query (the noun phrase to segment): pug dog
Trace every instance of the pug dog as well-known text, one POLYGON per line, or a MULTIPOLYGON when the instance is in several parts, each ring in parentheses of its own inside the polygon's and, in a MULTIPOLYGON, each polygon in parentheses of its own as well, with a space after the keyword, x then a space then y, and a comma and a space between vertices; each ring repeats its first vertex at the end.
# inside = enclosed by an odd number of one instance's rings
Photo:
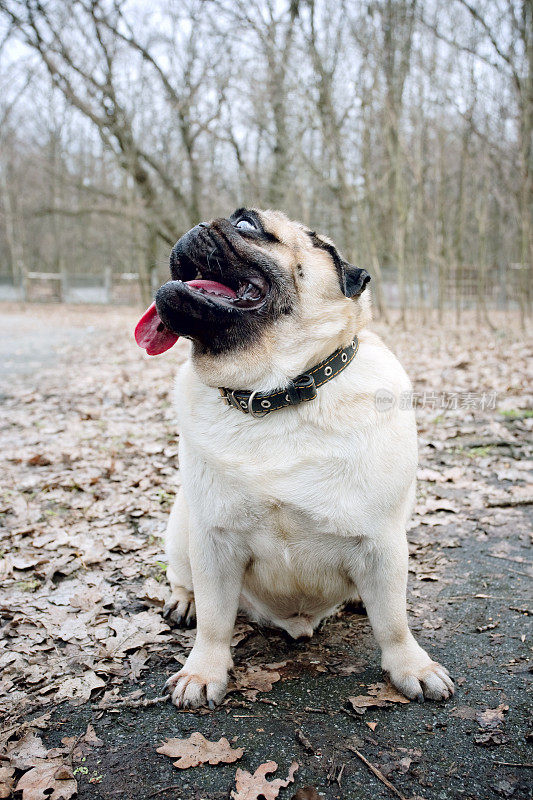
POLYGON ((413 411, 400 408, 399 397, 412 387, 401 365, 377 335, 367 329, 372 316, 367 272, 346 262, 331 241, 279 212, 241 208, 229 217, 197 225, 177 242, 170 256, 171 280, 163 285, 135 330, 137 341, 150 355, 165 351, 182 335, 192 341, 190 355, 178 372, 175 400, 180 432, 179 456, 182 484, 170 516, 166 538, 171 599, 167 607, 178 623, 197 623, 197 637, 185 664, 166 682, 173 702, 180 708, 213 707, 223 699, 232 662, 231 643, 236 615, 240 609, 261 623, 281 628, 294 638, 311 637, 318 624, 347 600, 362 599, 381 653, 381 665, 396 688, 409 698, 447 700, 455 690, 447 671, 419 645, 409 629, 406 610, 408 555, 406 525, 414 503, 417 462, 417 438, 413 411))

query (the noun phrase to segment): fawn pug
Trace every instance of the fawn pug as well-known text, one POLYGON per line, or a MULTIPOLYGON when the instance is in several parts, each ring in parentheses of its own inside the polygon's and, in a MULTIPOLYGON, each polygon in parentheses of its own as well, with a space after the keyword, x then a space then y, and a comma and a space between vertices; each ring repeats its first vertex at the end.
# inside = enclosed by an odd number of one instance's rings
POLYGON ((232 658, 229 644, 239 608, 261 622, 282 628, 293 637, 311 636, 317 625, 343 602, 360 596, 381 650, 381 664, 395 686, 409 698, 443 700, 454 694, 453 684, 445 668, 431 659, 410 632, 406 611, 408 552, 405 527, 414 503, 417 445, 414 412, 399 408, 398 397, 411 386, 398 360, 367 326, 372 316, 367 273, 346 262, 329 239, 276 211, 239 209, 231 217, 197 225, 177 242, 170 257, 171 280, 157 291, 156 300, 137 325, 136 339, 151 355, 165 351, 182 335, 193 340, 190 356, 179 370, 176 391, 182 485, 170 516, 166 537, 171 598, 167 608, 179 624, 197 621, 197 638, 184 667, 167 681, 173 702, 180 707, 213 706, 224 698, 232 658))

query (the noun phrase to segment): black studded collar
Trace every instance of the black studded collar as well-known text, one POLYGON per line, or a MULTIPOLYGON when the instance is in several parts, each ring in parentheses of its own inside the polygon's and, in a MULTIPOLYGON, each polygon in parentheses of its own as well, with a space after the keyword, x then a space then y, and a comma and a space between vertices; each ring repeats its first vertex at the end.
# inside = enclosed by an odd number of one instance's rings
POLYGON ((268 393, 264 393, 257 391, 235 390, 219 387, 222 398, 226 404, 256 418, 260 418, 274 411, 316 399, 317 393, 317 388, 332 379, 349 365, 357 353, 359 342, 356 335, 348 347, 338 349, 324 360, 306 372, 293 379, 285 388, 268 393))

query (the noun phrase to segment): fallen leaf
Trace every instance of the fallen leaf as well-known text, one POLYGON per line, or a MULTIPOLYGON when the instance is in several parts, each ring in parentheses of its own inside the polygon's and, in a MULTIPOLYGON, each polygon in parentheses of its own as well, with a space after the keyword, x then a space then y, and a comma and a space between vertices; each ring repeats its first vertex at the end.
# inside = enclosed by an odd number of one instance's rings
POLYGON ((16 785, 16 791, 22 791, 22 800, 69 800, 77 791, 77 782, 72 776, 72 772, 58 759, 54 759, 49 762, 43 763, 31 769, 22 776, 16 785), (63 775, 67 777, 58 777, 63 775))
POLYGON ((442 474, 438 471, 433 469, 427 468, 419 468, 417 471, 417 479, 421 481, 434 482, 441 482, 444 480, 442 474))
POLYGON ((502 731, 498 729, 483 731, 474 735, 474 744, 487 747, 498 746, 507 742, 507 738, 502 731))
POLYGON ((266 775, 276 771, 278 767, 277 763, 273 761, 269 761, 259 766, 256 770, 253 775, 247 771, 238 768, 235 775, 236 789, 231 791, 231 797, 234 800, 260 800, 275 800, 278 796, 280 789, 285 787, 294 780, 294 775, 298 768, 298 764, 294 761, 290 767, 287 779, 277 779, 270 781, 266 780, 266 775))
MULTIPOLYGON (((97 587, 86 587, 81 591, 74 593, 70 598, 69 602, 71 607, 85 611, 92 609, 103 597, 102 593, 97 587)), ((111 604, 110 599, 108 602, 104 602, 103 605, 111 604)))
POLYGON ((23 553, 19 555, 12 555, 10 559, 12 567, 22 571, 30 569, 47 562, 47 558, 41 555, 33 554, 35 555, 25 554, 23 553))
POLYGON ((440 580, 440 576, 434 573, 416 573, 416 578, 421 581, 433 581, 437 582, 440 580))
POLYGON ((254 630, 252 626, 239 620, 235 625, 231 642, 231 646, 235 647, 246 639, 254 630))
POLYGON ((336 666, 333 671, 337 674, 342 676, 346 676, 359 673, 363 671, 363 666, 358 664, 349 664, 336 666))
POLYGON ((502 796, 507 798, 512 797, 516 790, 516 786, 508 780, 503 779, 497 782, 494 786, 495 791, 502 796))
POLYGON ((314 755, 316 751, 312 743, 309 739, 303 732, 301 729, 297 729, 295 733, 297 741, 303 746, 306 752, 310 753, 314 755))
POLYGON ((44 745, 40 737, 37 736, 29 729, 20 740, 8 746, 6 754, 11 766, 21 770, 26 770, 33 766, 41 760, 46 758, 48 750, 44 745))
POLYGON ((366 722, 367 726, 373 731, 375 730, 378 724, 377 722, 366 722))
POLYGON ((492 729, 497 728, 504 719, 504 714, 508 711, 509 706, 502 703, 496 707, 498 708, 491 709, 487 709, 483 712, 478 712, 475 718, 482 729, 492 729))
POLYGON ((117 617, 110 617, 108 623, 110 628, 115 631, 116 636, 107 638, 105 645, 108 655, 115 657, 123 657, 127 651, 139 648, 149 643, 163 643, 167 637, 162 635, 163 631, 167 631, 168 627, 158 614, 148 611, 143 611, 129 618, 117 617))
POLYGON ((398 754, 395 752, 390 754, 388 758, 384 763, 380 765, 380 771, 387 777, 392 773, 396 771, 402 774, 407 773, 413 761, 419 761, 422 754, 421 750, 403 748, 399 747, 397 751, 406 754, 398 758, 394 756, 398 754))
POLYGON ((61 764, 57 769, 54 774, 54 778, 57 780, 65 780, 74 778, 73 773, 71 768, 64 764, 61 764))
POLYGON ((479 712, 475 709, 471 707, 467 706, 458 706, 450 712, 452 716, 456 717, 461 719, 474 720, 479 712))
POLYGON ((131 654, 128 659, 130 670, 129 678, 132 682, 136 682, 143 670, 147 668, 147 664, 149 657, 147 650, 143 648, 131 654))
POLYGON ((455 482, 459 480, 465 474, 465 470, 461 467, 452 467, 444 470, 443 475, 445 481, 455 482))
POLYGON ((308 786, 298 789, 296 792, 291 798, 291 800, 322 800, 322 795, 318 794, 317 790, 314 787, 308 786))
POLYGON ((61 684, 54 698, 57 703, 66 700, 73 700, 78 705, 87 702, 90 698, 92 691, 105 686, 105 681, 97 676, 95 672, 89 670, 79 677, 69 678, 65 679, 61 684))
POLYGON ((90 722, 87 727, 86 732, 83 738, 86 743, 97 748, 103 746, 104 742, 97 735, 93 725, 90 722))
POLYGON ((248 698, 255 700, 258 692, 263 692, 270 691, 274 683, 280 680, 281 676, 277 671, 257 666, 254 666, 247 669, 236 670, 234 679, 230 684, 228 688, 228 692, 235 691, 241 691, 248 698))
POLYGON ((89 723, 86 732, 81 738, 78 736, 67 736, 62 738, 61 741, 64 747, 49 751, 48 757, 68 754, 73 761, 82 761, 90 751, 92 747, 101 747, 105 743, 97 736, 93 725, 89 723))
POLYGON ((8 798, 11 796, 14 783, 14 767, 10 766, 2 766, 0 769, 0 799, 8 798))
POLYGON ((11 742, 11 746, 18 744, 25 736, 28 730, 35 728, 43 729, 47 729, 51 716, 51 712, 49 712, 34 718, 30 721, 23 722, 15 729, 6 727, 2 730, 0 730, 0 746, 5 746, 7 741, 15 735, 19 735, 19 742, 11 742))
POLYGON ((76 639, 83 640, 88 638, 88 633, 84 622, 79 619, 71 615, 62 624, 60 629, 56 632, 56 636, 62 640, 70 643, 72 639, 76 639))
POLYGON ((223 737, 218 742, 212 742, 205 739, 201 733, 195 731, 188 739, 170 738, 158 748, 157 752, 179 760, 172 765, 180 769, 185 769, 205 763, 213 764, 224 763, 233 763, 242 757, 244 753, 243 748, 233 749, 227 739, 223 737))
POLYGON ((429 512, 444 511, 452 513, 458 513, 459 509, 453 502, 445 498, 428 497, 422 505, 416 507, 415 512, 421 516, 425 515, 429 512))
POLYGON ((137 594, 137 598, 141 600, 146 601, 151 604, 162 608, 169 597, 170 592, 168 586, 165 584, 159 583, 152 578, 148 578, 144 583, 141 590, 137 594))
POLYGON ((360 714, 364 713, 367 708, 372 707, 384 707, 391 703, 400 703, 405 704, 411 702, 407 698, 396 690, 391 684, 385 683, 378 683, 370 686, 368 690, 368 695, 350 696, 348 699, 355 711, 360 714))
POLYGON ((47 457, 42 454, 37 454, 27 459, 26 464, 29 466, 47 466, 51 465, 52 461, 47 457))

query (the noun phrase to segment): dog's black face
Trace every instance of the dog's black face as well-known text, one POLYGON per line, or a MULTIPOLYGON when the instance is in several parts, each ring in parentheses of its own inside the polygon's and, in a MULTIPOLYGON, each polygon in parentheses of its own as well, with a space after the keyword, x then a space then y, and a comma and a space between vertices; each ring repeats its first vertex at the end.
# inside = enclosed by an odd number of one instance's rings
POLYGON ((209 223, 201 223, 185 234, 173 248, 170 259, 170 271, 172 279, 159 289, 155 298, 157 311, 164 325, 178 335, 191 338, 204 350, 216 353, 249 345, 260 336, 266 325, 270 324, 283 314, 290 313, 293 302, 294 284, 265 248, 276 243, 276 236, 264 229, 259 214, 240 208, 227 219, 221 218, 209 223))
POLYGON ((227 353, 248 349, 280 330, 283 316, 284 337, 292 348, 300 338, 314 335, 321 320, 328 319, 329 337, 334 327, 333 318, 337 319, 339 330, 348 324, 355 330, 370 318, 369 297, 361 297, 370 278, 367 272, 350 264, 341 257, 331 240, 318 235, 301 223, 289 220, 282 212, 239 209, 229 217, 197 225, 180 239, 172 250, 170 261, 171 280, 158 289, 155 301, 138 323, 135 334, 137 342, 152 356, 170 348, 180 335, 194 340, 194 356, 227 353))

